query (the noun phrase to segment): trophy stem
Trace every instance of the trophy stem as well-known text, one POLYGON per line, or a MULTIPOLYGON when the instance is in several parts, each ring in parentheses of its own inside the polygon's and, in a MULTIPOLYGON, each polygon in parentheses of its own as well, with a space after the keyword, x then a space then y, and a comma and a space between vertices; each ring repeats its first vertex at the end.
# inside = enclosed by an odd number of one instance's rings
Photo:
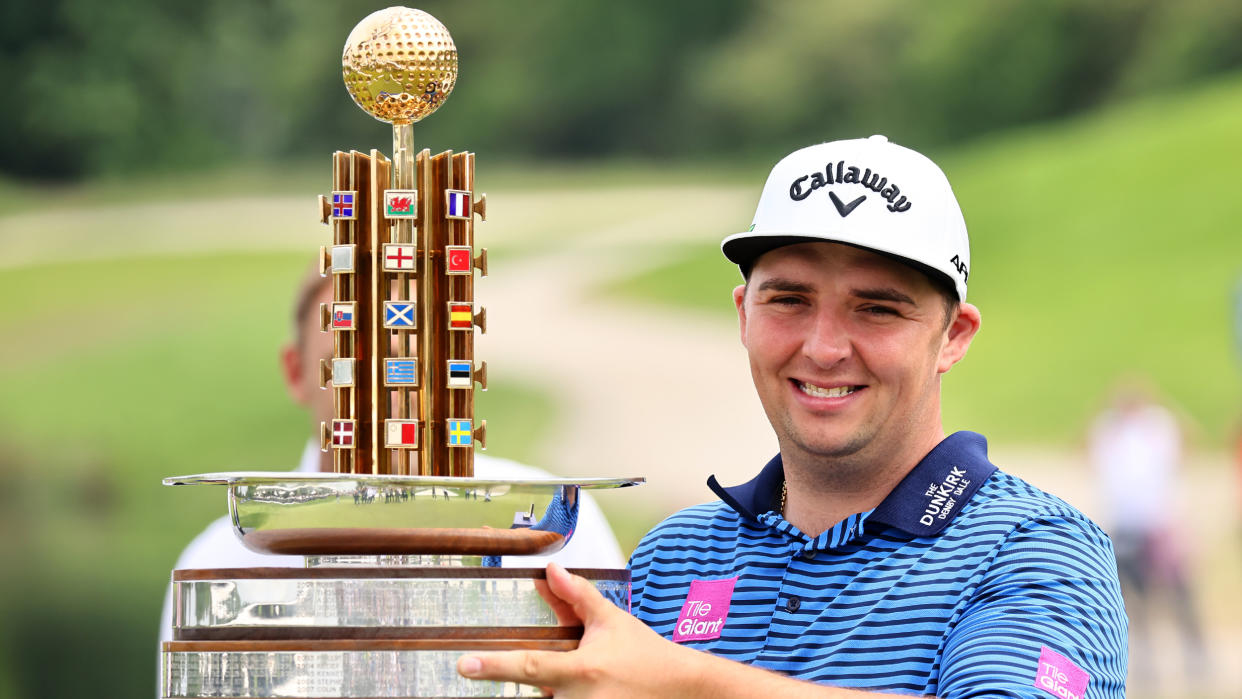
POLYGON ((415 181, 413 128, 413 124, 393 124, 393 153, 392 157, 393 189, 413 189, 415 181))
MULTIPOLYGON (((416 174, 414 154, 413 124, 393 124, 392 177, 391 188, 401 190, 415 189, 416 174)), ((413 219, 397 219, 392 242, 405 243, 413 242, 413 219)))

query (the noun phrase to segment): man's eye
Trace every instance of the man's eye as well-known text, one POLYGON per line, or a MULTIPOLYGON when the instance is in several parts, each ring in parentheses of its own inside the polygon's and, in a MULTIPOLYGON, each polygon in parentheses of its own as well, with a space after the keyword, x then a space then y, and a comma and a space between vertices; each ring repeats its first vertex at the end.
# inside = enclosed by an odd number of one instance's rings
POLYGON ((769 303, 781 305, 797 305, 803 303, 803 299, 801 297, 793 296, 777 296, 769 300, 769 303))
POLYGON ((866 313, 878 315, 900 315, 897 310, 890 307, 880 306, 868 306, 861 309, 866 313))

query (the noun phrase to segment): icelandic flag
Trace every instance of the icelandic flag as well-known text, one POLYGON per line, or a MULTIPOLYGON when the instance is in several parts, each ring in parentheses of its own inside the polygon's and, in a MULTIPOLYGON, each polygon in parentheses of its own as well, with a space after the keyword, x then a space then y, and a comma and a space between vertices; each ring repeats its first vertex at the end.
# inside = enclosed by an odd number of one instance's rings
POLYGON ((415 304, 412 302, 402 302, 386 301, 384 306, 385 314, 384 326, 390 328, 415 328, 415 304))
POLYGON ((471 389, 473 384, 472 377, 472 363, 468 361, 448 360, 448 376, 447 387, 455 389, 471 389))
POLYGON ((446 217, 454 219, 469 219, 471 216, 471 192, 467 190, 451 190, 446 190, 446 217))
POLYGON ((385 359, 385 383, 388 385, 403 385, 412 386, 416 385, 416 360, 412 358, 407 359, 385 359))
POLYGON ((448 442, 449 446, 472 446, 472 420, 448 419, 448 431, 449 429, 448 442))
POLYGON ((332 217, 340 219, 351 219, 355 218, 354 209, 356 191, 332 191, 332 217))

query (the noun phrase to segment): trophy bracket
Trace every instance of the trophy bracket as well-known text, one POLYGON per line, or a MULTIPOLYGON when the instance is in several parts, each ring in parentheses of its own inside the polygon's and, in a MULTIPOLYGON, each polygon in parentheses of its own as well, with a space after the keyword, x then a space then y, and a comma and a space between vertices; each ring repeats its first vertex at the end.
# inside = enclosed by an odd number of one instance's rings
POLYGON ((473 202, 473 212, 478 215, 479 219, 483 221, 487 221, 487 200, 486 193, 481 193, 477 199, 473 202))
POLYGON ((331 205, 327 196, 320 194, 318 196, 320 223, 327 225, 331 219, 331 205))
POLYGON ((332 367, 331 360, 322 357, 319 361, 319 385, 321 389, 326 389, 332 377, 332 367))
POLYGON ((320 330, 323 332, 328 332, 331 328, 331 303, 321 303, 319 316, 320 324, 320 330))
POLYGON ((480 386, 482 390, 487 391, 487 361, 481 361, 475 368, 473 372, 474 379, 480 386))
POLYGON ((474 325, 480 329, 480 333, 486 334, 487 328, 487 312, 485 307, 480 307, 479 311, 475 313, 473 319, 474 325))
POLYGON ((487 425, 486 420, 478 420, 478 426, 473 429, 473 440, 479 445, 481 449, 486 450, 486 427, 487 425))
POLYGON ((487 248, 481 248, 479 254, 475 256, 473 263, 474 267, 480 271, 480 277, 486 277, 488 273, 488 265, 487 248))

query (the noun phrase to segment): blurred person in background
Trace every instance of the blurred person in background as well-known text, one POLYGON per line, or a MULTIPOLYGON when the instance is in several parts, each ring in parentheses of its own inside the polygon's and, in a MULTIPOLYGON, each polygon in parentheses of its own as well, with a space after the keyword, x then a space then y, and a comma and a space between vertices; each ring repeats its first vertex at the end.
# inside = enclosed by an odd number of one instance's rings
POLYGON ((1188 679, 1200 679, 1207 666, 1201 629, 1195 610, 1189 575, 1187 543, 1181 531, 1179 513, 1183 436, 1176 416, 1158 402, 1149 383, 1136 377, 1123 378, 1114 389, 1110 405, 1094 420, 1089 433, 1088 449, 1106 519, 1106 529, 1114 542, 1118 571, 1131 624, 1132 641, 1139 680, 1153 659, 1151 631, 1155 611, 1166 596, 1182 641, 1188 679))
MULTIPOLYGON (((333 418, 332 391, 320 388, 318 380, 320 360, 333 355, 333 333, 322 332, 318 326, 319 306, 332 300, 331 278, 322 276, 312 266, 299 287, 293 309, 293 339, 280 350, 279 360, 283 379, 292 401, 308 410, 312 435, 317 435, 321 423, 333 418)), ((588 493, 580 492, 579 521, 571 539, 564 548, 554 554, 528 557, 506 556, 501 563, 506 567, 543 567, 551 560, 567 567, 592 568, 624 568, 625 561, 610 525, 598 505, 588 493)), ((237 567, 300 567, 304 565, 303 557, 260 554, 245 548, 235 534, 227 515, 213 522, 187 546, 178 559, 174 569, 232 568, 237 567)), ((509 460, 475 454, 475 473, 478 478, 517 480, 553 478, 551 473, 509 460)), ((312 436, 305 445, 296 472, 333 472, 332 453, 321 451, 316 438, 312 436)), ((172 602, 170 585, 165 597, 160 628, 160 641, 171 639, 172 602)))

